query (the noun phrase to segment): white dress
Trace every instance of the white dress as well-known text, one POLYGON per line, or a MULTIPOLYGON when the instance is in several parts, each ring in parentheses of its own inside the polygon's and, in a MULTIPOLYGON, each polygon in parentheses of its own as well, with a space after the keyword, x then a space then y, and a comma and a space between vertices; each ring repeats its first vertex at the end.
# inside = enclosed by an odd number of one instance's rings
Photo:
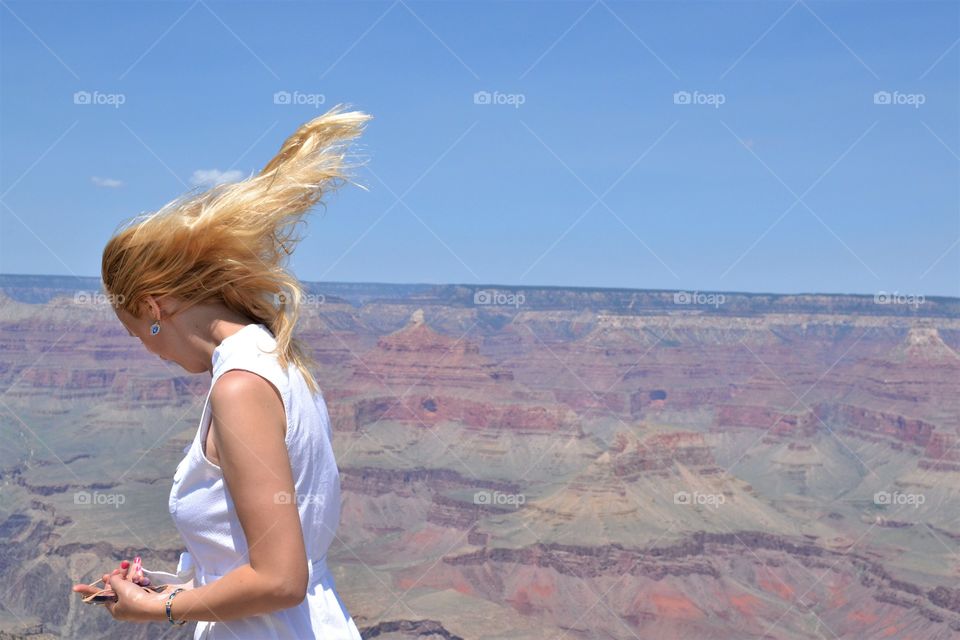
MULTIPOLYGON (((296 497, 309 564, 309 582, 306 597, 298 606, 238 620, 196 622, 194 640, 302 640, 306 639, 341 640, 362 640, 357 627, 337 594, 333 577, 326 566, 326 555, 340 521, 340 479, 331 443, 332 434, 327 408, 321 392, 312 395, 300 370, 291 363, 285 372, 274 354, 266 353, 276 345, 273 335, 264 324, 249 324, 223 340, 213 353, 211 391, 219 376, 232 368, 253 371, 271 382, 280 392, 286 414, 286 443, 292 468, 296 497)), ((175 473, 169 499, 169 510, 187 549, 180 557, 176 574, 143 569, 154 583, 194 581, 195 586, 207 585, 249 561, 248 546, 220 468, 205 457, 203 447, 210 422, 209 391, 197 433, 175 473)))

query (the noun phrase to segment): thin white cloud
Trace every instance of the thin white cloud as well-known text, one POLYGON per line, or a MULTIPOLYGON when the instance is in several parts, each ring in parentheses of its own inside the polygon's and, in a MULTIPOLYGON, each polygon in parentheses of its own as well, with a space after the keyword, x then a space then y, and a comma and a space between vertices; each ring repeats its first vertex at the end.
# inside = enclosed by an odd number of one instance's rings
POLYGON ((96 176, 92 176, 91 180, 95 186, 106 188, 119 188, 124 185, 123 181, 111 178, 103 178, 96 176))
POLYGON ((221 171, 217 169, 210 169, 206 170, 194 170, 191 180, 192 184, 196 186, 205 186, 212 187, 223 183, 236 182, 244 178, 244 174, 239 170, 221 171))

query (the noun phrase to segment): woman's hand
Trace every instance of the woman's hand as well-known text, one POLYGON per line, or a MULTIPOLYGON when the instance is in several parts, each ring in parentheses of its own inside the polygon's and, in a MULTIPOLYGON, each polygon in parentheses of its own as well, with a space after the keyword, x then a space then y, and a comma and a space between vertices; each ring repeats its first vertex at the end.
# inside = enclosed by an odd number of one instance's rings
POLYGON ((134 562, 122 561, 118 568, 109 573, 103 574, 102 579, 104 585, 102 589, 88 584, 77 584, 71 589, 85 597, 103 591, 111 592, 115 597, 115 601, 106 601, 105 606, 116 620, 141 622, 165 620, 165 598, 169 592, 181 585, 167 585, 159 592, 145 589, 150 583, 150 579, 137 570, 141 565, 135 558, 134 562))
POLYGON ((135 572, 136 563, 125 560, 120 563, 119 568, 113 570, 112 572, 103 574, 100 581, 105 585, 99 589, 94 582, 93 585, 85 584, 77 584, 73 586, 72 590, 86 597, 109 587, 109 581, 112 575, 118 575, 124 579, 133 581, 133 582, 142 586, 149 586, 150 580, 140 572, 135 572))
POLYGON ((113 574, 109 580, 109 585, 117 596, 117 602, 107 602, 105 606, 113 618, 120 621, 145 622, 162 621, 166 619, 165 609, 166 591, 172 590, 173 586, 168 586, 162 593, 156 593, 146 589, 118 574, 113 574))

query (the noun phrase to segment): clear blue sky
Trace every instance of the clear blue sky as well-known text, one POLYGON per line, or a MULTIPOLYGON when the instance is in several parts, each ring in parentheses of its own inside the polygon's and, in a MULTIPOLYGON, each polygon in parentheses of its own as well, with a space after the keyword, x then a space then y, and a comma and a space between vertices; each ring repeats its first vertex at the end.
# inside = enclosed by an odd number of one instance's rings
POLYGON ((956 2, 406 2, 4 2, 0 8, 0 84, 0 272, 98 276, 101 248, 120 220, 163 205, 197 181, 258 171, 298 125, 340 101, 374 115, 360 149, 371 161, 357 176, 370 190, 348 187, 330 198, 327 213, 315 215, 291 266, 302 280, 550 285, 776 292, 825 292, 960 295, 960 8, 956 2), (275 92, 322 97, 324 104, 275 104, 275 92), (75 104, 77 91, 95 92, 105 104, 75 104), (477 91, 497 92, 497 104, 475 103, 477 91), (892 104, 875 103, 877 91, 889 92, 892 104))

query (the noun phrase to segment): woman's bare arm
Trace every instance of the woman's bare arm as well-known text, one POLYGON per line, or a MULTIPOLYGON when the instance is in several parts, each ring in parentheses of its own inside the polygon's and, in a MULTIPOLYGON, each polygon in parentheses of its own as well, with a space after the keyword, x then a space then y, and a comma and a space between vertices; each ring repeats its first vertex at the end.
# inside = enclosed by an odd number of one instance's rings
POLYGON ((248 545, 250 562, 239 566, 214 582, 185 591, 176 596, 171 609, 176 620, 230 620, 269 612, 298 605, 306 595, 308 573, 306 553, 294 489, 293 477, 285 442, 285 415, 282 401, 274 386, 258 375, 246 370, 230 370, 218 378, 211 393, 212 435, 227 489, 232 497, 248 545))

